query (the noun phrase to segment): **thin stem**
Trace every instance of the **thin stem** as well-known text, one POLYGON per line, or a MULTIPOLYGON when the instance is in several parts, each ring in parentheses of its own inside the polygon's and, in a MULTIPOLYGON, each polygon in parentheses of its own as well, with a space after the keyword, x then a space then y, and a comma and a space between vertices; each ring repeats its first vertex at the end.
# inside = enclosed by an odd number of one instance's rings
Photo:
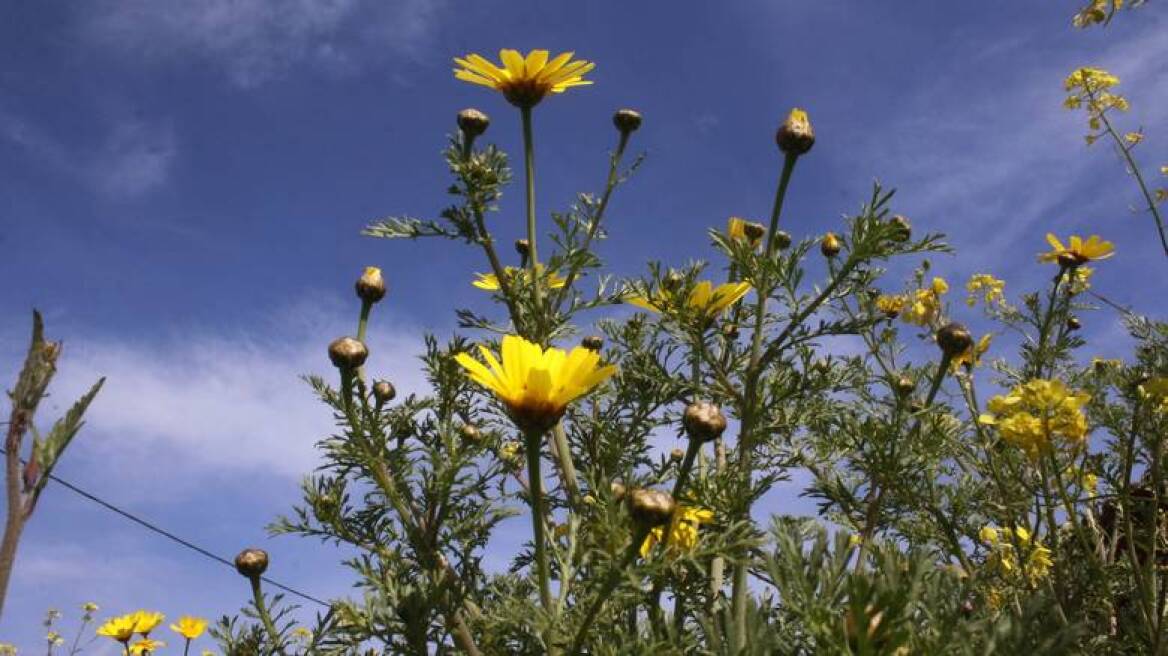
POLYGON ((282 644, 277 630, 267 608, 262 591, 260 577, 258 576, 249 577, 252 590, 254 603, 257 613, 267 632, 271 641, 273 650, 277 653, 283 655, 284 653, 282 644))
POLYGON ((526 444, 525 449, 528 463, 529 493, 532 516, 533 541, 540 598, 544 609, 550 613, 553 609, 553 601, 550 590, 548 559, 546 550, 544 525, 545 515, 541 469, 541 458, 540 445, 543 435, 542 431, 529 431, 526 436, 526 444))
POLYGON ((1150 191, 1129 148, 1107 118, 1106 113, 1101 111, 1098 115, 1110 137, 1115 141, 1126 162, 1128 169, 1136 180, 1141 192, 1154 219, 1161 244, 1166 256, 1168 256, 1168 234, 1153 195, 1150 191))
MULTIPOLYGON (((535 328, 541 327, 543 322, 540 316, 542 301, 541 281, 537 277, 538 254, 537 247, 537 234, 535 200, 535 182, 534 149, 532 125, 532 108, 526 106, 521 108, 521 112, 524 147, 526 199, 526 227, 528 246, 528 268, 532 289, 535 328)), ((538 335, 538 341, 542 342, 546 336, 538 335)))
POLYGON ((579 500, 579 487, 577 475, 565 430, 562 421, 554 425, 552 431, 554 453, 562 479, 570 500, 574 503, 579 500))
POLYGON ((620 563, 610 571, 603 584, 598 595, 586 612, 567 655, 572 656, 580 653, 587 635, 604 604, 608 599, 621 579, 621 575, 626 568, 635 561, 640 552, 640 546, 648 535, 650 530, 649 526, 638 526, 631 543, 620 563))

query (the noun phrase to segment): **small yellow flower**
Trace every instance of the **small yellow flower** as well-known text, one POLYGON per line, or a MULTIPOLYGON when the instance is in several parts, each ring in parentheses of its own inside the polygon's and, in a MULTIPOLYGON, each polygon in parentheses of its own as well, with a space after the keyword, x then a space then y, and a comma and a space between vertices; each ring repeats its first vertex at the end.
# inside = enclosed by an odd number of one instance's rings
POLYGON ((456 361, 468 372, 471 379, 495 393, 504 403, 519 427, 526 431, 543 431, 551 427, 564 413, 568 403, 586 394, 613 375, 617 369, 614 365, 601 366, 598 352, 578 346, 568 353, 558 348, 544 348, 517 335, 505 335, 502 341, 501 362, 484 346, 479 347, 486 366, 467 353, 457 354, 456 361))
POLYGON ((139 610, 132 614, 134 621, 134 632, 145 636, 164 621, 165 617, 162 613, 153 611, 139 610))
POLYGON ((1091 261, 1106 259, 1114 255, 1114 245, 1096 235, 1092 235, 1085 240, 1076 235, 1072 235, 1069 240, 1069 246, 1065 246, 1053 233, 1048 233, 1045 238, 1053 250, 1039 255, 1039 262, 1060 262, 1061 255, 1078 265, 1091 261))
POLYGON ((188 640, 193 640, 198 638, 205 630, 208 624, 207 620, 201 618, 190 616, 181 616, 178 621, 170 626, 171 629, 188 640))
POLYGON ((1139 144, 1144 138, 1143 133, 1139 132, 1129 132, 1124 135, 1124 141, 1133 146, 1139 144))
POLYGON ((1123 5, 1125 0, 1092 0, 1075 15, 1072 22, 1076 28, 1083 29, 1097 24, 1104 25, 1109 22, 1114 15, 1123 5))
MULTIPOLYGON (((708 509, 686 506, 679 506, 672 515, 668 530, 668 547, 671 551, 675 549, 682 552, 690 552, 695 548, 699 537, 698 531, 701 524, 713 522, 714 513, 708 509)), ((654 547, 665 539, 666 534, 664 526, 658 526, 651 531, 642 544, 640 550, 642 557, 647 557, 654 547)))
POLYGON ((572 60, 574 52, 565 52, 549 60, 549 51, 534 49, 525 56, 516 50, 504 49, 499 52, 502 67, 477 54, 469 54, 464 58, 453 58, 458 67, 453 70, 457 79, 497 90, 513 105, 523 108, 530 108, 536 105, 549 93, 561 93, 572 87, 592 84, 591 80, 586 80, 582 77, 594 68, 595 64, 582 60, 572 60))
POLYGON ((894 318, 900 314, 906 307, 908 300, 904 295, 879 295, 875 301, 875 305, 878 310, 889 318, 894 318))
POLYGON ((100 636, 108 637, 119 642, 128 642, 133 636, 135 632, 136 618, 133 613, 117 617, 111 618, 97 628, 96 633, 100 636))
MULTIPOLYGON (((542 264, 536 264, 536 277, 543 280, 549 289, 558 289, 564 286, 566 279, 553 272, 544 273, 544 268, 542 264)), ((479 273, 476 280, 471 283, 474 287, 487 291, 498 291, 500 287, 497 276, 493 273, 479 273)), ((508 281, 518 280, 521 285, 526 282, 529 272, 527 268, 504 267, 504 275, 508 281)))
POLYGON ((989 426, 994 426, 1005 441, 1020 448, 1033 460, 1052 447, 1056 438, 1074 447, 1080 446, 1086 438, 1088 426, 1083 407, 1091 397, 1085 393, 1072 391, 1059 380, 1033 379, 1014 388, 1008 395, 991 397, 988 406, 989 412, 980 416, 979 423, 989 426))
MULTIPOLYGON (((714 318, 727 308, 742 299, 752 289, 748 282, 732 282, 720 284, 716 287, 709 281, 701 281, 695 285, 686 298, 685 304, 688 308, 698 311, 707 319, 714 318)), ((639 295, 626 296, 625 301, 631 304, 653 312, 661 312, 670 302, 672 295, 662 290, 651 300, 639 295)))
POLYGON ((980 273, 972 275, 966 284, 966 289, 969 295, 966 301, 970 307, 975 306, 979 297, 988 306, 1003 306, 1006 302, 1004 294, 1004 288, 1005 282, 989 274, 980 273))
POLYGON ((0 656, 16 656, 18 652, 16 646, 9 643, 0 643, 0 656))
POLYGON ((910 295, 907 309, 901 315, 902 320, 910 324, 924 327, 934 324, 940 317, 942 306, 942 297, 949 292, 949 285, 943 278, 934 277, 929 288, 917 290, 910 295))
POLYGON ((990 346, 992 339, 992 335, 988 333, 980 338, 976 343, 972 344, 968 350, 952 359, 950 367, 952 372, 956 372, 963 366, 967 369, 971 369, 980 365, 981 359, 990 346))
POLYGON ((1168 165, 1164 165, 1160 167, 1160 173, 1163 175, 1168 176, 1168 165))
POLYGON ((93 602, 87 602, 82 605, 82 610, 86 613, 93 613, 99 610, 99 606, 93 602))
POLYGON ((147 638, 143 638, 130 645, 129 650, 132 655, 139 656, 152 653, 165 646, 164 642, 147 638))
POLYGON ((292 632, 293 639, 306 644, 312 641, 313 637, 313 632, 308 628, 301 626, 297 626, 292 632))

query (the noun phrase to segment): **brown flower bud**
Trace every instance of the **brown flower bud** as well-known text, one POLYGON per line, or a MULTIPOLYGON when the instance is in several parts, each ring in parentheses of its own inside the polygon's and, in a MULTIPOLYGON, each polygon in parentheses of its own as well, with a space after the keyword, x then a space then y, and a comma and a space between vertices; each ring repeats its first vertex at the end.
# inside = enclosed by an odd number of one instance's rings
POLYGON ((798 156, 807 153, 815 143, 815 134, 807 114, 804 110, 796 108, 791 110, 786 119, 778 129, 776 135, 776 141, 781 151, 787 154, 798 156))
POLYGON ((949 358, 955 358, 967 352, 973 346, 973 339, 968 330, 960 323, 952 322, 939 329, 936 334, 936 341, 943 354, 949 358))
POLYGON ((1082 326, 1081 322, 1077 317, 1071 316, 1066 319, 1066 326, 1068 331, 1075 331, 1079 330, 1082 326))
POLYGON ((732 322, 728 322, 723 325, 721 331, 724 337, 729 340, 736 340, 739 336, 739 328, 737 324, 732 322))
POLYGON ((457 116, 457 124, 466 137, 472 139, 484 133, 490 125, 490 119, 486 114, 475 108, 468 108, 459 112, 457 116))
POLYGON ((911 377, 905 376, 900 376, 895 383, 895 391, 898 396, 906 397, 914 391, 916 387, 916 382, 911 377))
POLYGON ((727 422, 718 405, 707 401, 699 401, 689 404, 684 412, 682 421, 684 429, 691 439, 703 442, 712 441, 721 435, 727 426, 727 422))
POLYGON ((670 460, 674 462, 680 462, 684 459, 685 451, 679 448, 673 448, 670 453, 670 460))
POLYGON ((384 380, 378 380, 373 387, 373 393, 375 400, 378 405, 383 405, 393 400, 396 395, 396 390, 391 382, 384 380))
POLYGON ((355 288, 358 297, 365 303, 376 303, 386 296, 387 286, 379 268, 370 266, 366 267, 360 278, 356 281, 355 288))
POLYGON ((911 238, 912 230, 910 221, 905 217, 901 215, 896 215, 892 217, 891 222, 895 229, 893 237, 894 241, 903 242, 907 241, 911 238))
POLYGON ((460 429, 460 433, 463 440, 468 443, 477 444, 482 441, 482 433, 477 427, 472 424, 463 424, 460 429))
POLYGON ((671 292, 676 291, 681 287, 685 280, 684 276, 680 272, 674 271, 670 271, 662 281, 662 286, 667 290, 671 292))
POLYGON ((613 125, 623 134, 627 134, 635 131, 642 125, 642 117, 640 113, 632 109, 624 108, 614 113, 613 118, 613 125))
POLYGON ((766 227, 760 223, 747 221, 743 225, 743 233, 750 242, 757 244, 760 239, 766 234, 766 227))
POLYGON ((334 366, 343 370, 355 369, 363 365, 368 355, 368 350, 363 343, 351 337, 342 337, 333 341, 329 346, 328 351, 329 357, 334 366))
POLYGON ((237 570, 241 575, 250 579, 255 579, 261 576, 267 569, 269 562, 269 558, 266 551, 256 548, 248 548, 240 552, 236 557, 234 563, 237 570))
POLYGON ((637 522, 650 526, 659 526, 669 522, 676 505, 672 496, 664 491, 641 488, 632 490, 628 494, 628 505, 630 513, 637 522))
POLYGON ((774 233, 774 239, 775 247, 780 250, 785 250, 792 244, 792 236, 787 231, 779 230, 774 233))
POLYGON ((604 341, 602 337, 597 335, 591 335, 583 338, 580 345, 584 348, 595 352, 600 351, 603 346, 604 341))
POLYGON ((526 260, 530 253, 530 246, 527 239, 517 239, 514 243, 514 247, 521 259, 526 260))
POLYGON ((821 241, 821 251, 824 256, 829 258, 833 258, 840 252, 842 245, 838 236, 831 232, 830 232, 825 235, 821 241))
POLYGON ((624 499, 627 491, 626 486, 619 482, 610 482, 610 491, 614 499, 618 501, 624 499))

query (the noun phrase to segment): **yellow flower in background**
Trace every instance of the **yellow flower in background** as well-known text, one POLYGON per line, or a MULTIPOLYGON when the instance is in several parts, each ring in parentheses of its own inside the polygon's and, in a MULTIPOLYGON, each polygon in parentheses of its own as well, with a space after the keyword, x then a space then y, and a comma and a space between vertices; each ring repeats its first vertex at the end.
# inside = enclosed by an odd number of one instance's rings
POLYGON ((0 643, 0 656, 17 656, 17 650, 16 646, 9 643, 0 643))
MULTIPOLYGON (((741 300, 752 289, 748 282, 730 282, 721 284, 716 287, 709 281, 701 281, 695 285, 686 298, 685 306, 701 313, 707 318, 714 318, 728 307, 741 300)), ((625 301, 632 305, 654 312, 659 313, 668 305, 673 295, 662 289, 652 301, 640 295, 626 296, 625 301)))
POLYGON ((1064 81, 1064 88, 1067 92, 1078 90, 1093 92, 1103 91, 1119 84, 1119 78, 1102 69, 1090 67, 1082 67, 1072 71, 1064 81))
POLYGON ((1008 395, 993 396, 988 403, 989 412, 981 415, 978 420, 982 425, 995 426, 1004 440, 1022 449, 1033 460, 1051 448, 1056 438, 1075 447, 1080 446, 1085 440, 1089 427, 1082 407, 1091 399, 1087 393, 1071 391, 1059 380, 1034 379, 1015 387, 1008 395))
POLYGON ((293 639, 306 644, 311 642, 313 638, 313 632, 309 629, 302 626, 297 626, 292 632, 293 639))
POLYGON ((1094 272, 1093 268, 1086 266, 1079 266, 1069 270, 1065 269, 1061 272, 1060 284, 1067 285, 1068 292, 1072 295, 1076 295, 1091 288, 1090 280, 1094 272))
POLYGON ((909 300, 904 295, 879 295, 875 301, 875 305, 878 310, 890 318, 894 318, 900 314, 905 308, 909 300))
POLYGON ((1139 132, 1129 132, 1124 135, 1124 141, 1133 146, 1138 144, 1143 141, 1144 137, 1143 133, 1139 132))
MULTIPOLYGON (((554 271, 545 274, 543 264, 536 264, 536 279, 542 279, 549 289, 559 289, 565 285, 566 279, 560 276, 554 271)), ((500 287, 498 277, 493 273, 479 273, 472 283, 474 287, 487 291, 498 291, 500 287)), ((526 268, 504 267, 504 275, 508 282, 518 280, 520 284, 525 284, 530 271, 526 268)))
POLYGON ((138 610, 132 614, 134 621, 134 632, 139 634, 146 635, 160 624, 162 623, 165 618, 164 614, 154 611, 138 610))
POLYGON ((174 624, 170 625, 171 629, 188 640, 193 640, 199 637, 206 629, 208 622, 204 619, 191 616, 183 616, 174 624))
POLYGON ((574 52, 565 52, 549 60, 549 50, 533 50, 524 56, 516 50, 502 49, 499 54, 502 65, 498 65, 477 54, 469 54, 462 58, 453 58, 458 67, 453 70, 457 79, 497 90, 512 104, 524 108, 534 107, 549 93, 561 93, 572 87, 592 84, 591 80, 586 80, 582 77, 594 68, 596 64, 582 60, 572 60, 574 52))
POLYGON ((1157 405, 1156 411, 1168 413, 1168 377, 1160 376, 1151 378, 1140 385, 1138 389, 1141 396, 1146 399, 1157 405))
POLYGON ((981 361, 981 357, 987 352, 992 340, 992 335, 987 333, 963 353, 953 358, 950 365, 951 372, 957 372, 960 367, 964 367, 968 370, 979 366, 981 361))
POLYGON ((479 347, 486 366, 467 353, 459 353, 455 360, 467 370, 471 379, 495 393, 504 402, 520 429, 541 431, 546 430, 562 416, 568 403, 587 393, 613 375, 617 369, 614 365, 601 366, 599 353, 586 348, 576 347, 569 353, 557 348, 544 348, 517 335, 505 335, 502 341, 501 362, 484 346, 479 347))
POLYGON ((1049 574, 1053 561, 1050 549, 1034 539, 1026 528, 1019 526, 1012 531, 1008 528, 998 528, 987 526, 979 530, 979 538, 991 548, 985 563, 1003 576, 1009 578, 1021 576, 1032 586, 1049 574), (1019 551, 1023 557, 1022 567, 1019 567, 1018 556, 1019 551))
POLYGON ((135 656, 152 653, 165 646, 164 642, 147 638, 143 638, 129 646, 129 652, 135 656))
POLYGON ((942 306, 942 297, 950 291, 947 281, 940 277, 934 277, 929 288, 917 290, 910 295, 907 309, 901 315, 902 320, 910 324, 924 327, 935 323, 940 317, 942 306))
POLYGON ((765 228, 758 224, 754 224, 739 217, 729 217, 727 227, 727 234, 731 240, 744 242, 748 241, 753 246, 757 246, 761 241, 765 233, 765 228))
POLYGON ((979 274, 972 275, 966 284, 966 289, 969 295, 965 303, 971 307, 975 306, 979 297, 986 306, 1003 306, 1007 303, 1004 294, 1004 281, 989 274, 979 274))
POLYGON ((117 617, 111 618, 97 628, 96 634, 100 636, 108 637, 119 642, 127 642, 132 638, 135 633, 136 618, 133 613, 117 617))
POLYGON ((1098 24, 1103 25, 1107 24, 1118 10, 1124 5, 1125 0, 1092 0, 1076 14, 1071 21, 1076 28, 1083 29, 1098 24))
POLYGON ((1054 233, 1047 233, 1046 239, 1053 250, 1039 255, 1039 261, 1045 263, 1054 262, 1062 264, 1064 260, 1068 260, 1071 264, 1076 266, 1091 261, 1106 259, 1114 255, 1114 245, 1093 234, 1084 241, 1080 236, 1072 235, 1069 239, 1069 245, 1065 246, 1054 233))
MULTIPOLYGON (((715 514, 710 510, 702 508, 687 506, 681 506, 673 513, 668 529, 668 539, 667 546, 670 551, 689 552, 695 548, 699 538, 699 525, 712 522, 715 514)), ((645 539, 640 548, 641 557, 647 557, 654 547, 665 539, 666 534, 665 527, 658 526, 653 529, 645 539)))

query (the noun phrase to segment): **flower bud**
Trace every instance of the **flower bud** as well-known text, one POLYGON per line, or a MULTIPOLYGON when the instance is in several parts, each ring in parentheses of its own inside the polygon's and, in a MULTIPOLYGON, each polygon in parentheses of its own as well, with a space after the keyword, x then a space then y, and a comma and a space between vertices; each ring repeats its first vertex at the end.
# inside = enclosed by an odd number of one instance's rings
POLYGON ((482 433, 477 427, 472 424, 463 424, 460 429, 460 433, 463 441, 473 444, 478 444, 482 439, 482 433))
POLYGON ((680 273, 676 271, 670 271, 666 277, 662 281, 662 287, 671 292, 677 291, 681 287, 685 280, 684 276, 680 273))
POLYGON ((393 400, 396 395, 396 390, 391 382, 384 380, 378 380, 373 387, 373 395, 378 406, 383 405, 393 400))
POLYGON ((743 235, 753 244, 757 244, 766 233, 766 227, 760 223, 747 221, 743 225, 743 235))
POLYGON ((781 230, 777 230, 774 235, 774 243, 776 248, 780 250, 785 250, 792 244, 792 236, 788 232, 781 230))
POLYGON ((901 215, 894 215, 891 220, 891 224, 895 229, 893 239, 898 242, 905 242, 910 239, 912 230, 910 221, 905 217, 901 215))
POLYGON ((248 548, 240 552, 236 557, 234 563, 237 570, 241 575, 250 579, 255 579, 261 576, 267 569, 269 562, 269 558, 266 551, 256 548, 248 548))
POLYGON ((839 237, 830 231, 823 238, 821 242, 821 251, 824 256, 830 258, 834 258, 840 251, 842 246, 839 237))
POLYGON ((776 133, 776 141, 781 151, 787 154, 798 156, 807 153, 815 143, 815 134, 806 112, 798 108, 793 108, 776 133))
POLYGON ((954 358, 967 352, 973 346, 973 339, 968 330, 960 323, 952 322, 939 329, 936 334, 936 341, 943 354, 949 358, 954 358))
POLYGON ((379 268, 370 266, 365 268, 364 272, 355 284, 355 289, 358 297, 365 303, 376 303, 386 296, 387 287, 381 272, 379 268))
POLYGON ((530 251, 530 246, 527 239, 517 239, 514 243, 515 250, 522 260, 525 261, 529 257, 530 251))
POLYGON ((898 396, 906 397, 914 391, 916 387, 916 382, 911 377, 905 376, 900 376, 895 383, 895 391, 898 396))
POLYGON ((1066 327, 1068 331, 1075 331, 1079 330, 1082 326, 1080 321, 1077 317, 1071 316, 1066 319, 1066 327))
POLYGON ((632 109, 623 108, 614 113, 613 118, 613 125, 623 134, 628 134, 637 130, 641 125, 642 121, 642 117, 640 113, 632 109))
POLYGON ((468 108, 459 112, 457 116, 457 123, 459 128, 468 139, 472 139, 484 133, 490 125, 490 119, 486 114, 475 108, 468 108))
POLYGON ((729 340, 736 340, 739 336, 739 328, 737 324, 732 322, 728 322, 723 325, 721 331, 724 337, 729 340))
POLYGON ((627 491, 626 486, 619 482, 612 482, 610 485, 610 491, 613 498, 618 501, 622 500, 625 496, 627 491))
POLYGON ((632 490, 628 494, 628 505, 630 513, 637 522, 649 526, 659 526, 669 522, 676 506, 673 497, 664 491, 641 488, 632 490))
POLYGON ((684 459, 685 451, 679 448, 673 448, 670 453, 670 460, 674 462, 680 462, 684 459))
POLYGON ((711 441, 721 436, 727 425, 727 421, 716 404, 706 401, 699 401, 689 404, 684 412, 682 421, 684 429, 690 438, 702 442, 711 441))
POLYGON ((591 335, 583 338, 581 342, 582 347, 588 350, 596 352, 600 351, 604 342, 602 337, 597 335, 591 335))
POLYGON ((334 340, 329 346, 328 351, 329 357, 334 366, 343 370, 355 369, 363 365, 368 355, 368 350, 363 343, 351 337, 346 336, 334 340))

